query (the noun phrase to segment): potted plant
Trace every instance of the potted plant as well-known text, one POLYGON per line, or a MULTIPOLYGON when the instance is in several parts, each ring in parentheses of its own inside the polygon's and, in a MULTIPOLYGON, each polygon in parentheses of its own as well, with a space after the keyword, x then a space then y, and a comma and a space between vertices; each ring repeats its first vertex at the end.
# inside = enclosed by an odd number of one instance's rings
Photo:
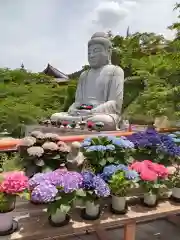
POLYGON ((125 214, 127 211, 127 206, 126 197, 131 188, 135 186, 139 179, 139 176, 137 172, 133 170, 125 169, 123 170, 117 170, 112 176, 109 181, 109 185, 111 190, 112 198, 111 211, 115 214, 125 214))
POLYGON ((3 236, 11 234, 15 231, 16 231, 18 227, 18 223, 13 218, 12 211, 14 210, 15 206, 16 196, 24 196, 28 197, 28 179, 24 174, 24 173, 19 171, 15 171, 13 172, 4 172, 0 174, 0 236, 3 236))
POLYGON ((56 169, 59 168, 60 164, 65 163, 67 154, 69 153, 69 147, 64 142, 60 141, 59 142, 59 137, 57 134, 49 133, 44 134, 38 131, 35 131, 31 133, 34 137, 27 137, 23 139, 22 140, 18 148, 19 150, 20 155, 23 160, 23 164, 26 170, 26 172, 27 176, 32 177, 35 173, 40 172, 45 172, 51 170, 51 171, 56 169), (37 140, 39 136, 43 137, 43 142, 41 142, 37 140))
POLYGON ((82 188, 80 194, 78 192, 78 195, 81 195, 85 202, 85 207, 81 212, 81 217, 86 220, 95 220, 99 218, 100 216, 101 211, 100 208, 100 199, 110 196, 110 190, 108 186, 104 180, 99 176, 97 176, 93 173, 89 171, 86 171, 82 173, 83 180, 82 184, 82 188))
POLYGON ((128 158, 131 158, 128 155, 130 151, 128 150, 132 150, 132 149, 134 145, 129 141, 124 138, 118 138, 106 135, 99 135, 97 136, 93 136, 95 137, 85 139, 82 143, 82 149, 83 153, 94 172, 97 173, 102 172, 103 168, 107 165, 112 164, 110 163, 117 164, 126 162, 128 158))
POLYGON ((44 174, 39 175, 37 179, 34 178, 34 186, 32 179, 30 184, 33 189, 31 193, 31 198, 34 202, 39 203, 48 203, 48 215, 49 215, 48 219, 50 224, 55 227, 60 227, 69 223, 70 217, 68 213, 73 205, 73 203, 76 198, 76 193, 79 189, 82 184, 82 177, 80 173, 74 172, 70 172, 66 170, 58 170, 44 174))
POLYGON ((148 160, 145 160, 141 162, 134 162, 131 166, 131 168, 135 170, 139 173, 140 177, 140 183, 139 181, 140 186, 143 190, 144 196, 142 200, 142 204, 149 207, 155 207, 158 203, 158 196, 160 192, 160 190, 166 187, 166 185, 165 184, 168 178, 168 174, 169 174, 168 170, 164 165, 160 164, 154 163, 148 160))
POLYGON ((170 175, 169 176, 168 187, 172 189, 172 192, 171 199, 177 202, 180 202, 180 167, 178 166, 174 167, 172 168, 174 168, 170 175))

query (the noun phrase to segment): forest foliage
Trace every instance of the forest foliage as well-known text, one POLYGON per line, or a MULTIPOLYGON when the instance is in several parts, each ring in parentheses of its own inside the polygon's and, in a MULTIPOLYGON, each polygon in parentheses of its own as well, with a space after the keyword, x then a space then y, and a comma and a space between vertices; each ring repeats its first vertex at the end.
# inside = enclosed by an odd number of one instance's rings
MULTIPOLYGON (((117 35, 111 37, 113 45, 113 50, 112 63, 120 66, 124 69, 126 79, 125 84, 123 113, 124 117, 136 121, 144 121, 148 119, 153 119, 157 116, 161 115, 165 115, 174 120, 179 119, 180 115, 180 33, 180 23, 176 22, 167 28, 176 32, 176 37, 170 41, 164 38, 164 36, 153 33, 128 33, 125 37, 117 35)), ((49 117, 53 112, 66 111, 73 101, 77 82, 77 80, 70 80, 69 85, 59 85, 53 81, 51 77, 38 73, 31 73, 21 69, 12 70, 8 69, 0 69, 0 131, 6 129, 14 136, 18 136, 20 132, 20 128, 24 125, 35 123, 40 119, 49 117)), ((77 78, 82 70, 69 76, 77 78)), ((176 4, 174 11, 179 11, 180 4, 176 4)))

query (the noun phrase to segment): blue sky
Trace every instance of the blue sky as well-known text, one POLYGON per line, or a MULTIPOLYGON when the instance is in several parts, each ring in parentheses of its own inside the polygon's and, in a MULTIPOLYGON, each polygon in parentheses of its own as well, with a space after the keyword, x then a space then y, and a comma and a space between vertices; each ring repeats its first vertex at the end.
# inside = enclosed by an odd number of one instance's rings
POLYGON ((128 26, 130 26, 130 32, 141 31, 161 33, 169 38, 173 38, 173 33, 167 30, 166 27, 176 20, 177 13, 172 11, 173 7, 177 0, 116 0, 112 1, 108 0, 0 0, 0 27, 1 31, 0 38, 0 67, 18 68, 23 63, 28 70, 35 71, 42 71, 46 66, 48 62, 63 72, 68 73, 79 70, 81 66, 87 64, 87 41, 95 31, 106 31, 111 29, 113 33, 118 33, 124 35, 128 26))

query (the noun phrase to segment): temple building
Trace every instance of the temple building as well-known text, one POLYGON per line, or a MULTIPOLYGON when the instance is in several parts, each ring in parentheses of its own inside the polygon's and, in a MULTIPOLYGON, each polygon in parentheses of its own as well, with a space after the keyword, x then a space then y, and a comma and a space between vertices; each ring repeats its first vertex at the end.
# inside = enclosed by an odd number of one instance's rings
POLYGON ((49 64, 48 64, 46 68, 43 71, 43 73, 54 78, 56 82, 60 84, 63 83, 68 83, 69 81, 69 77, 65 74, 60 71, 49 64))

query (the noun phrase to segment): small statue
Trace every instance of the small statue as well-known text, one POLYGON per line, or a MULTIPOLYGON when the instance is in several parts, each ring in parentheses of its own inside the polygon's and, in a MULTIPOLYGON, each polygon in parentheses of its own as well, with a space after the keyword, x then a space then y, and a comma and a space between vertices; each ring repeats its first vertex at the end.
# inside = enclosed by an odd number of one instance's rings
POLYGON ((103 122, 104 124, 103 130, 115 130, 118 128, 121 117, 121 110, 123 101, 124 83, 124 71, 118 66, 111 65, 112 44, 107 34, 100 32, 93 35, 88 43, 88 59, 90 67, 90 70, 87 70, 82 73, 79 79, 75 97, 75 101, 70 107, 67 113, 56 113, 51 116, 51 120, 60 121, 73 121, 80 122, 82 118, 86 121, 99 122, 103 122), (81 108, 82 105, 93 106, 92 108, 84 109, 81 108))
POLYGON ((68 170, 73 171, 81 171, 81 170, 83 166, 84 160, 84 156, 82 152, 80 152, 80 150, 81 144, 78 142, 72 142, 71 146, 71 150, 69 154, 67 156, 67 163, 66 165, 68 170))

